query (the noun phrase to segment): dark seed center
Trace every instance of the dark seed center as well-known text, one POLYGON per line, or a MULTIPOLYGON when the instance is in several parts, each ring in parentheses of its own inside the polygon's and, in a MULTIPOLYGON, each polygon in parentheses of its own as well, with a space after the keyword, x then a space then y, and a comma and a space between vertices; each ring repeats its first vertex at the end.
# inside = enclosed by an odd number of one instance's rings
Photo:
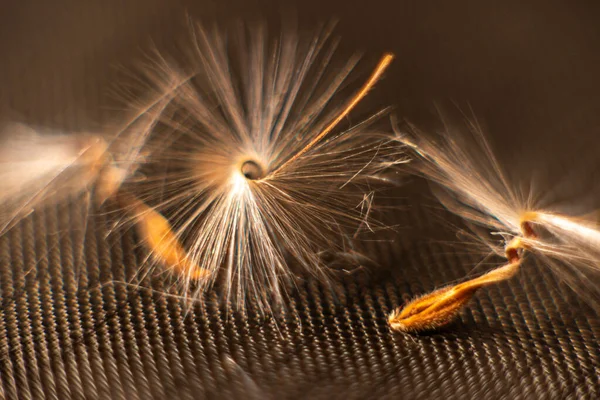
POLYGON ((257 163, 251 160, 248 160, 243 163, 241 167, 241 172, 247 179, 252 180, 258 180, 264 178, 264 172, 262 167, 257 163))

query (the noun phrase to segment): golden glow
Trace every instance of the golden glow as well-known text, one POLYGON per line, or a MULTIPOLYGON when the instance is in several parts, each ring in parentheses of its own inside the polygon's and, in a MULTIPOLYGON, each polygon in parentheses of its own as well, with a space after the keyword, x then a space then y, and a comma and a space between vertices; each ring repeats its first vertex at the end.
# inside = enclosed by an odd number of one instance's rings
POLYGON ((269 175, 275 175, 289 164, 293 162, 304 154, 326 137, 356 106, 368 93, 378 81, 394 59, 394 55, 390 53, 384 55, 370 77, 356 95, 352 98, 344 109, 332 122, 303 148, 299 151, 291 158, 280 166, 269 175))

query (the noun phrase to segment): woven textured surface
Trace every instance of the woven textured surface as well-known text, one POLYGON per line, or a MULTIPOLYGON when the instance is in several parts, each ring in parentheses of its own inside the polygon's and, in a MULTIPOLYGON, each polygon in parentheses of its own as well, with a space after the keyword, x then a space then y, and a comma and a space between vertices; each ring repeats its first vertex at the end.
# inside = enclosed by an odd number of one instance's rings
POLYGON ((342 288, 332 292, 309 282, 299 289, 288 310, 266 319, 251 311, 239 313, 220 305, 214 295, 192 308, 179 299, 165 295, 168 290, 161 279, 148 280, 135 287, 114 282, 136 282, 133 277, 142 258, 132 233, 106 235, 110 224, 105 216, 90 217, 87 234, 72 226, 84 209, 73 205, 30 218, 0 240, 2 315, 0 319, 1 378, 6 398, 122 398, 193 399, 204 398, 396 398, 401 395, 411 398, 597 398, 600 387, 600 316, 578 303, 575 296, 559 289, 552 277, 529 264, 518 280, 481 292, 462 315, 460 321, 441 332, 416 336, 393 333, 388 329, 385 318, 389 311, 414 295, 465 275, 475 260, 447 252, 430 240, 418 240, 420 228, 428 225, 426 215, 413 210, 403 224, 412 227, 410 236, 399 235, 397 242, 378 245, 382 262, 393 270, 343 278, 342 288))
MULTIPOLYGON (((402 205, 391 221, 399 227, 392 241, 374 242, 368 252, 380 265, 372 271, 344 276, 334 292, 308 281, 297 290, 286 311, 265 319, 250 309, 245 313, 236 312, 218 302, 215 294, 193 306, 165 293, 170 289, 163 277, 150 277, 140 283, 135 278, 145 255, 132 231, 112 232, 112 217, 99 213, 88 217, 84 201, 36 213, 0 239, 0 381, 5 399, 84 399, 320 398, 337 399, 390 398, 473 398, 477 399, 600 398, 600 314, 581 303, 573 292, 561 286, 543 267, 528 263, 515 280, 480 292, 455 324, 440 332, 415 336, 390 332, 385 319, 389 311, 416 295, 464 277, 479 260, 479 255, 441 242, 456 239, 453 229, 439 219, 460 223, 441 211, 431 212, 426 187, 418 184, 398 190, 396 205, 402 205)), ((422 116, 419 106, 446 95, 472 102, 492 132, 507 131, 527 149, 526 131, 562 134, 570 130, 583 131, 600 127, 597 93, 600 83, 592 78, 600 63, 591 43, 596 36, 594 13, 578 5, 566 11, 550 2, 509 2, 489 13, 467 0, 434 12, 392 0, 340 9, 339 3, 308 2, 299 11, 314 18, 308 10, 321 10, 320 21, 336 14, 342 17, 340 29, 346 47, 368 48, 370 52, 393 49, 403 60, 380 87, 380 101, 395 104, 408 114, 422 116), (541 30, 558 24, 564 29, 547 37, 525 28, 535 25, 541 30), (485 51, 495 45, 494 57, 485 51)), ((127 64, 153 38, 159 47, 170 42, 168 33, 180 20, 182 4, 155 0, 140 2, 66 0, 49 5, 24 0, 2 15, 0 49, 6 60, 0 66, 0 104, 11 113, 34 122, 71 129, 94 129, 113 115, 104 100, 107 89, 117 76, 114 65, 127 64)), ((233 7, 230 1, 211 5, 191 1, 184 4, 193 15, 227 14, 233 7)), ((574 140, 543 141, 531 152, 547 153, 574 140)), ((254 1, 253 12, 269 12, 278 7, 267 1, 254 1)))

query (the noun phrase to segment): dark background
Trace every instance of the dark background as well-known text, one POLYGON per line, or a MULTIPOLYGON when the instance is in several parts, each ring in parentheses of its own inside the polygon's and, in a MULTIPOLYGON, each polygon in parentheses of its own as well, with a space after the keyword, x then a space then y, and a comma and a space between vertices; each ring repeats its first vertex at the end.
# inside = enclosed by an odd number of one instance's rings
MULTIPOLYGON (((34 216, 1 240, 3 322, 0 327, 1 377, 7 398, 150 398, 260 397, 264 396, 350 398, 388 397, 429 398, 598 398, 600 390, 600 316, 559 285, 544 269, 531 264, 515 281, 481 293, 451 330, 415 337, 388 332, 385 315, 409 298, 466 275, 479 256, 438 243, 454 234, 425 203, 431 200, 425 187, 416 183, 398 192, 398 203, 404 207, 394 218, 403 227, 393 242, 373 247, 386 273, 347 279, 338 299, 309 282, 295 300, 296 317, 263 320, 249 313, 230 321, 210 302, 183 316, 181 304, 148 291, 117 287, 85 292, 99 282, 127 275, 136 263, 131 234, 105 241, 106 220, 96 221, 89 234, 100 242, 81 259, 91 275, 90 281, 80 286, 61 281, 66 263, 77 263, 76 239, 71 246, 52 236, 49 224, 68 224, 70 210, 58 209, 45 216, 34 216), (52 239, 60 251, 40 266, 32 261, 52 239), (28 273, 27 263, 37 266, 37 274, 28 273)), ((577 199, 577 212, 596 208, 600 124, 600 3, 577 1, 305 1, 301 2, 251 1, 57 1, 4 1, 0 7, 0 108, 4 117, 69 130, 97 130, 118 118, 124 104, 111 93, 152 46, 167 50, 186 35, 186 13, 205 22, 265 19, 278 22, 292 9, 305 29, 339 17, 337 33, 343 37, 341 52, 361 51, 373 63, 383 51, 392 51, 398 58, 363 107, 394 105, 397 114, 426 129, 440 127, 436 107, 470 109, 483 125, 507 170, 516 180, 539 175, 541 188, 577 199)))

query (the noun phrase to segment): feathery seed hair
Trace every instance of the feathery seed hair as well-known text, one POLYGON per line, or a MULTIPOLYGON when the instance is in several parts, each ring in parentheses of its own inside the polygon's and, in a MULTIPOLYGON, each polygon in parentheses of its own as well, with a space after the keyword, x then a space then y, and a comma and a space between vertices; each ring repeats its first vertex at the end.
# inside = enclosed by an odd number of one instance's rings
POLYGON ((411 149, 415 159, 416 172, 434 183, 434 192, 444 207, 474 225, 484 227, 503 239, 503 246, 485 237, 480 237, 495 253, 507 258, 507 264, 497 268, 479 277, 454 286, 442 288, 414 300, 401 309, 394 311, 388 319, 392 328, 403 331, 418 331, 440 327, 452 320, 479 288, 512 278, 521 269, 526 254, 530 253, 539 262, 550 267, 557 277, 568 284, 594 307, 600 307, 600 292, 597 285, 600 277, 600 226, 596 212, 586 215, 571 215, 551 207, 553 201, 532 182, 528 185, 513 185, 500 164, 476 121, 470 119, 465 130, 449 127, 442 134, 432 136, 411 127, 411 133, 397 133, 398 140, 411 149))

